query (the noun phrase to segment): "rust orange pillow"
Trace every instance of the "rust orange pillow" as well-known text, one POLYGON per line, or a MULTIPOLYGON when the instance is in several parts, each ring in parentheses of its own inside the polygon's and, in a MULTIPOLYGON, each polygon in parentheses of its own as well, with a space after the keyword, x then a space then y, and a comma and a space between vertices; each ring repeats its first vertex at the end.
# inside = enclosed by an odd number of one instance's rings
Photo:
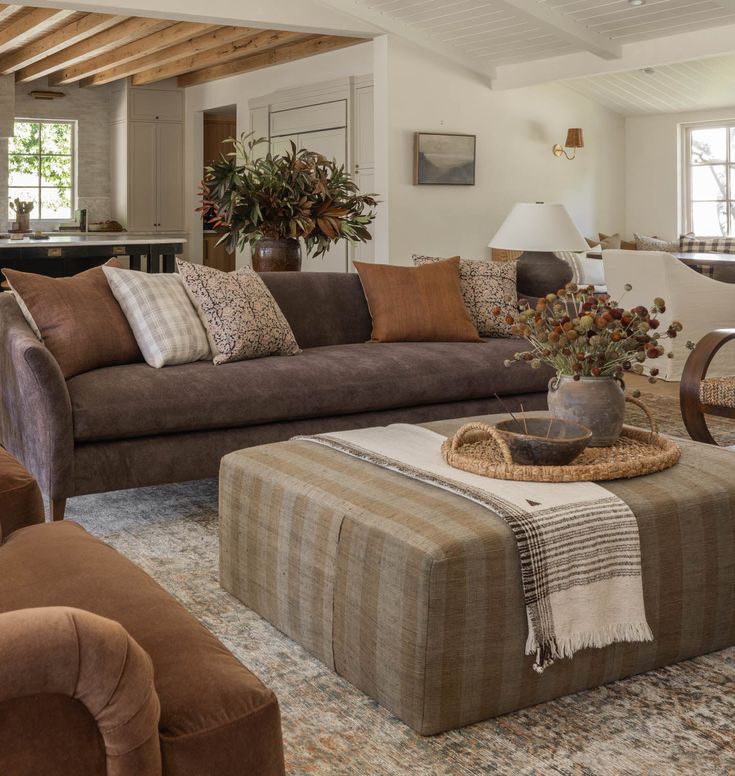
POLYGON ((101 267, 96 267, 71 277, 55 278, 9 269, 2 270, 12 290, 22 302, 25 316, 30 315, 43 342, 58 362, 65 379, 98 368, 141 361, 141 354, 130 326, 112 292, 101 267))
POLYGON ((421 341, 462 341, 477 342, 481 340, 468 312, 462 297, 459 274, 459 257, 415 267, 354 262, 362 284, 373 322, 372 342, 421 341))

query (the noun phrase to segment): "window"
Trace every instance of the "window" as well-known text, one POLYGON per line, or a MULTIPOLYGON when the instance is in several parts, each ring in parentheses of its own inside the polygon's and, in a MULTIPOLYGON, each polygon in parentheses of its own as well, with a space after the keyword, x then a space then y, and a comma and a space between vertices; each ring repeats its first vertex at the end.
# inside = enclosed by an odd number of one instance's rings
POLYGON ((735 122, 730 124, 696 126, 686 128, 685 136, 687 160, 686 207, 686 230, 702 236, 735 236, 735 122))
MULTIPOLYGON (((71 220, 74 197, 74 159, 75 121, 50 121, 29 119, 15 121, 15 136, 9 140, 9 177, 8 182, 10 203, 16 199, 35 203, 30 215, 33 220, 43 219, 56 221, 71 220)), ((9 220, 15 220, 15 212, 9 207, 9 220)))

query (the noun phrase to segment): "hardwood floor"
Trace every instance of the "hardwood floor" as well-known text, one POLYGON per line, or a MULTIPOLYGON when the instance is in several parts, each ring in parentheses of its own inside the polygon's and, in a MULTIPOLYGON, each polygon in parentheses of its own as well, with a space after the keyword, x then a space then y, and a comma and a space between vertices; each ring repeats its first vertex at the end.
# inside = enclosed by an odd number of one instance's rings
POLYGON ((679 382, 670 382, 659 380, 655 383, 649 383, 648 378, 643 376, 630 374, 625 377, 626 388, 630 390, 638 389, 643 392, 669 397, 678 400, 679 396, 679 382))

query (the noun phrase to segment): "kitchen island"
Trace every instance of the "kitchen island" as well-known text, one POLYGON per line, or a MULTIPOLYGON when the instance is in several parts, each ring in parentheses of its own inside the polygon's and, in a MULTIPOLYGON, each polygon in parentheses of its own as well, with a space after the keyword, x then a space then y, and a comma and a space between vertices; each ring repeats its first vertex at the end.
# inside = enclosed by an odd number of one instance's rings
POLYGON ((56 277, 70 276, 104 263, 111 258, 129 257, 131 270, 142 270, 144 260, 147 272, 175 272, 175 256, 182 253, 187 239, 174 235, 122 233, 109 234, 92 233, 67 235, 51 235, 46 239, 36 239, 26 236, 22 240, 0 239, 0 268, 16 269, 56 277))

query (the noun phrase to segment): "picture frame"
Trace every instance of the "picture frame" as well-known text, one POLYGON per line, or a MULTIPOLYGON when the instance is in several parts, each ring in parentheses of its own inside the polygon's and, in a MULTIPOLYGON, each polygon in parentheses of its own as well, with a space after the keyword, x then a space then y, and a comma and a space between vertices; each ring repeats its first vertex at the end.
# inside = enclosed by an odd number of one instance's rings
POLYGON ((414 185, 458 185, 470 186, 475 185, 476 157, 476 135, 457 133, 414 132, 414 185))

